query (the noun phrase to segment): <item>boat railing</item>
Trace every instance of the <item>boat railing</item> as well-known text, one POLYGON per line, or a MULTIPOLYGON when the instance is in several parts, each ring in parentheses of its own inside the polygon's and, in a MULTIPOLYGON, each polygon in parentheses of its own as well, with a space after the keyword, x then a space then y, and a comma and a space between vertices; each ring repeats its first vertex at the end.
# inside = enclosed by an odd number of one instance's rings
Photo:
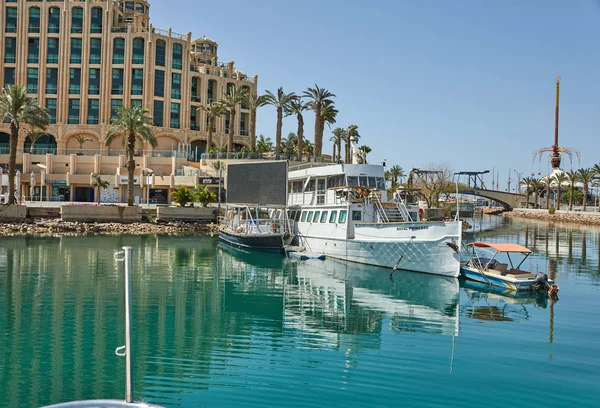
POLYGON ((372 194, 372 200, 374 204, 377 211, 378 216, 381 222, 389 223, 389 218, 386 213, 381 201, 378 195, 374 194, 372 194))
POLYGON ((274 219, 270 218, 266 219, 237 219, 224 219, 221 223, 223 229, 240 234, 256 235, 280 233, 292 233, 294 228, 294 221, 289 219, 274 219))
POLYGON ((394 197, 397 209, 399 210, 402 216, 406 222, 410 222, 413 221, 407 208, 406 203, 402 197, 401 196, 401 195, 396 192, 395 191, 393 195, 394 197))

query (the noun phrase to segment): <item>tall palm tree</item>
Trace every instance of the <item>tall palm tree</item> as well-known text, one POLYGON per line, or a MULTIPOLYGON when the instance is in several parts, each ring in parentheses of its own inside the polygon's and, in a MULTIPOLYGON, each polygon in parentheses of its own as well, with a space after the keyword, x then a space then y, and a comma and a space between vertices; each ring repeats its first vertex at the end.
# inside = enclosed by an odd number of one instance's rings
POLYGON ((101 191, 104 189, 108 188, 110 184, 108 181, 102 179, 100 175, 96 173, 92 173, 91 177, 92 179, 90 186, 98 191, 97 198, 97 203, 100 204, 101 196, 101 191))
POLYGON ((31 128, 27 133, 27 136, 29 139, 31 143, 30 150, 30 154, 33 154, 34 152, 35 145, 40 138, 46 134, 41 130, 35 128, 31 128))
POLYGON ((246 95, 244 102, 248 107, 250 111, 250 139, 251 143, 252 151, 256 151, 256 124, 257 110, 258 108, 266 105, 266 95, 260 95, 254 90, 246 95))
POLYGON ((216 101, 212 101, 207 106, 203 105, 196 109, 206 111, 207 120, 208 124, 208 131, 206 151, 208 154, 212 147, 213 141, 213 131, 215 119, 224 115, 227 111, 224 105, 216 101))
POLYGON ((309 87, 306 91, 303 92, 303 96, 309 99, 308 106, 315 114, 314 139, 314 143, 313 162, 322 155, 323 136, 324 126, 325 122, 321 114, 322 109, 324 105, 333 103, 334 94, 327 90, 319 87, 315 84, 314 88, 309 87))
POLYGON ((404 171, 403 171, 402 167, 398 166, 399 165, 395 165, 390 168, 389 173, 391 182, 391 186, 394 190, 397 188, 399 179, 403 178, 405 175, 404 171))
POLYGON ((350 125, 347 129, 345 136, 345 163, 352 163, 351 151, 350 150, 352 140, 356 143, 359 140, 360 136, 358 132, 358 125, 350 125))
POLYGON ((16 157, 19 132, 22 124, 28 125, 32 128, 38 128, 44 130, 48 126, 50 117, 47 109, 40 107, 34 99, 27 97, 27 92, 26 87, 19 85, 5 87, 0 95, 0 122, 8 121, 10 124, 10 148, 8 168, 9 198, 8 204, 12 205, 16 203, 15 198, 15 186, 14 184, 16 172, 16 157))
POLYGON ((561 173, 557 173, 554 177, 554 181, 557 185, 557 199, 558 197, 557 206, 557 210, 561 209, 560 208, 561 202, 561 192, 562 184, 568 181, 569 179, 568 175, 566 173, 562 172, 561 173))
POLYGON ((287 94, 283 91, 283 87, 279 87, 276 94, 271 93, 273 92, 267 90, 265 95, 266 99, 266 103, 271 105, 275 107, 277 112, 277 116, 276 139, 275 148, 276 158, 279 159, 281 151, 282 124, 283 114, 284 109, 286 109, 290 102, 297 98, 297 96, 294 92, 287 94))
POLYGON ((257 151, 263 153, 268 153, 272 152, 273 148, 273 145, 270 137, 265 138, 262 134, 261 134, 258 139, 257 144, 257 151))
POLYGON ((110 145, 113 139, 121 136, 122 142, 126 147, 126 152, 128 160, 127 166, 128 174, 128 206, 133 206, 134 182, 135 163, 134 152, 136 141, 149 144, 153 147, 157 147, 157 141, 152 131, 153 117, 149 115, 149 111, 135 105, 130 108, 122 108, 118 110, 116 118, 107 132, 106 141, 106 145, 110 145))
POLYGON ((570 169, 570 173, 566 173, 568 177, 569 187, 569 211, 572 211, 574 195, 575 188, 575 184, 578 180, 578 174, 570 169))
POLYGON ((600 163, 599 163, 592 165, 592 170, 596 179, 600 179, 600 163))
POLYGON ((550 186, 552 182, 552 180, 550 176, 544 176, 540 181, 545 190, 545 209, 549 209, 550 190, 550 186))
MULTIPOLYGON (((521 178, 520 184, 525 187, 526 200, 527 204, 527 208, 529 208, 529 200, 531 193, 531 182, 533 178, 534 177, 526 177, 522 179, 521 178)), ((535 209, 535 204, 534 207, 535 209)))
POLYGON ((308 110, 308 103, 304 102, 300 97, 295 97, 288 105, 286 111, 286 116, 295 114, 297 119, 298 124, 297 133, 297 148, 298 160, 301 161, 303 154, 304 127, 303 112, 308 110))
POLYGON ((540 188, 542 187, 542 183, 541 179, 536 178, 532 177, 529 184, 534 193, 534 208, 538 208, 539 206, 538 201, 540 188))
POLYGON ((341 145, 343 138, 344 140, 346 130, 344 128, 338 127, 332 130, 333 135, 330 139, 331 142, 333 142, 333 154, 332 161, 336 163, 336 146, 337 148, 337 155, 338 155, 337 159, 341 161, 341 145))
POLYGON ((358 151, 361 157, 363 164, 367 164, 367 156, 372 150, 369 146, 365 145, 358 147, 358 151))
POLYGON ((582 168, 577 171, 579 181, 583 182, 583 211, 586 211, 587 207, 587 200, 589 185, 592 181, 595 175, 592 168, 582 168))
POLYGON ((92 140, 85 135, 83 134, 79 134, 73 137, 78 143, 81 151, 83 148, 83 144, 88 141, 90 141, 92 140))
POLYGON ((229 91, 225 96, 220 102, 229 112, 230 117, 229 118, 228 141, 227 152, 228 154, 233 151, 234 135, 235 129, 236 113, 236 109, 237 105, 246 102, 248 92, 248 88, 237 86, 232 86, 229 91))

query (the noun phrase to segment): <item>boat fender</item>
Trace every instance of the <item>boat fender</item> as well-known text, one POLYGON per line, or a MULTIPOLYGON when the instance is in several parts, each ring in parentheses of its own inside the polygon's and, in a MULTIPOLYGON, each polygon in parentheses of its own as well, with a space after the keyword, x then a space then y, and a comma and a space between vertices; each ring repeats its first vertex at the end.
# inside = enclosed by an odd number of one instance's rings
POLYGON ((558 285, 554 284, 552 284, 548 290, 548 296, 551 298, 556 298, 558 293, 560 289, 558 285))
POLYGON ((537 273, 537 274, 532 285, 532 289, 536 290, 543 289, 548 289, 551 287, 550 286, 548 282, 548 278, 547 274, 541 273, 537 273))
POLYGON ((283 236, 284 239, 287 240, 291 237, 291 234, 289 232, 285 232, 283 236))

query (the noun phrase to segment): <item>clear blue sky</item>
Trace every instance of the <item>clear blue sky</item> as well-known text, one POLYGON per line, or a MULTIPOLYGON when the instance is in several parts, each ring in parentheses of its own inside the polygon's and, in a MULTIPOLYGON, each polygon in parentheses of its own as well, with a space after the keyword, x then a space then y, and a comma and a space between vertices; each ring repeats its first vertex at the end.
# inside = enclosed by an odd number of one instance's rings
MULTIPOLYGON (((500 170, 501 187, 505 189, 510 167, 526 175, 549 172, 547 156, 533 165, 532 152, 553 144, 554 126, 554 77, 558 72, 562 76, 559 143, 581 151, 581 163, 574 159, 573 168, 587 167, 600 162, 600 0, 519 0, 491 1, 440 0, 386 1, 331 0, 292 2, 267 0, 214 2, 151 0, 151 19, 155 27, 193 33, 194 38, 206 35, 219 43, 219 60, 234 60, 238 69, 250 75, 259 74, 259 92, 274 91, 281 85, 285 91, 299 93, 315 83, 336 93, 339 126, 358 125, 362 137, 359 143, 369 145, 373 150, 368 161, 401 165, 406 171, 433 163, 448 163, 454 171, 500 170)), ((274 108, 266 107, 259 110, 257 133, 274 138, 276 119, 274 108)), ((295 118, 284 118, 284 135, 297 129, 295 118)), ((307 113, 305 133, 312 141, 314 117, 307 113)), ((331 153, 330 132, 326 129, 324 151, 331 153)), ((566 159, 562 167, 568 170, 571 166, 566 159)), ((491 187, 491 175, 485 182, 491 187)))

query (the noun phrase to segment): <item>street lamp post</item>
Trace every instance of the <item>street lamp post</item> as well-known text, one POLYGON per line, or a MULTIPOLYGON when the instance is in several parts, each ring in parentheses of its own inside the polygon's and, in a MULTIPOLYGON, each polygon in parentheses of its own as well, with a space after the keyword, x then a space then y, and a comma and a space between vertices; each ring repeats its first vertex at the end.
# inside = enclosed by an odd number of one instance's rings
POLYGON ((515 169, 513 169, 517 177, 517 185, 516 190, 519 194, 520 192, 520 183, 522 176, 523 173, 521 172, 519 172, 515 169))
POLYGON ((218 212, 217 216, 221 215, 220 214, 221 202, 221 194, 222 174, 222 167, 221 169, 222 164, 220 164, 218 171, 218 212))
POLYGON ((146 202, 148 208, 149 206, 149 200, 150 192, 149 194, 150 186, 151 186, 150 179, 153 175, 153 170, 149 168, 145 168, 141 171, 143 171, 143 176, 147 178, 143 181, 145 181, 146 187, 146 202))
POLYGON ((45 175, 44 170, 48 169, 47 168, 45 165, 41 164, 37 164, 38 167, 40 167, 40 206, 42 205, 43 197, 43 187, 45 187, 45 175))

